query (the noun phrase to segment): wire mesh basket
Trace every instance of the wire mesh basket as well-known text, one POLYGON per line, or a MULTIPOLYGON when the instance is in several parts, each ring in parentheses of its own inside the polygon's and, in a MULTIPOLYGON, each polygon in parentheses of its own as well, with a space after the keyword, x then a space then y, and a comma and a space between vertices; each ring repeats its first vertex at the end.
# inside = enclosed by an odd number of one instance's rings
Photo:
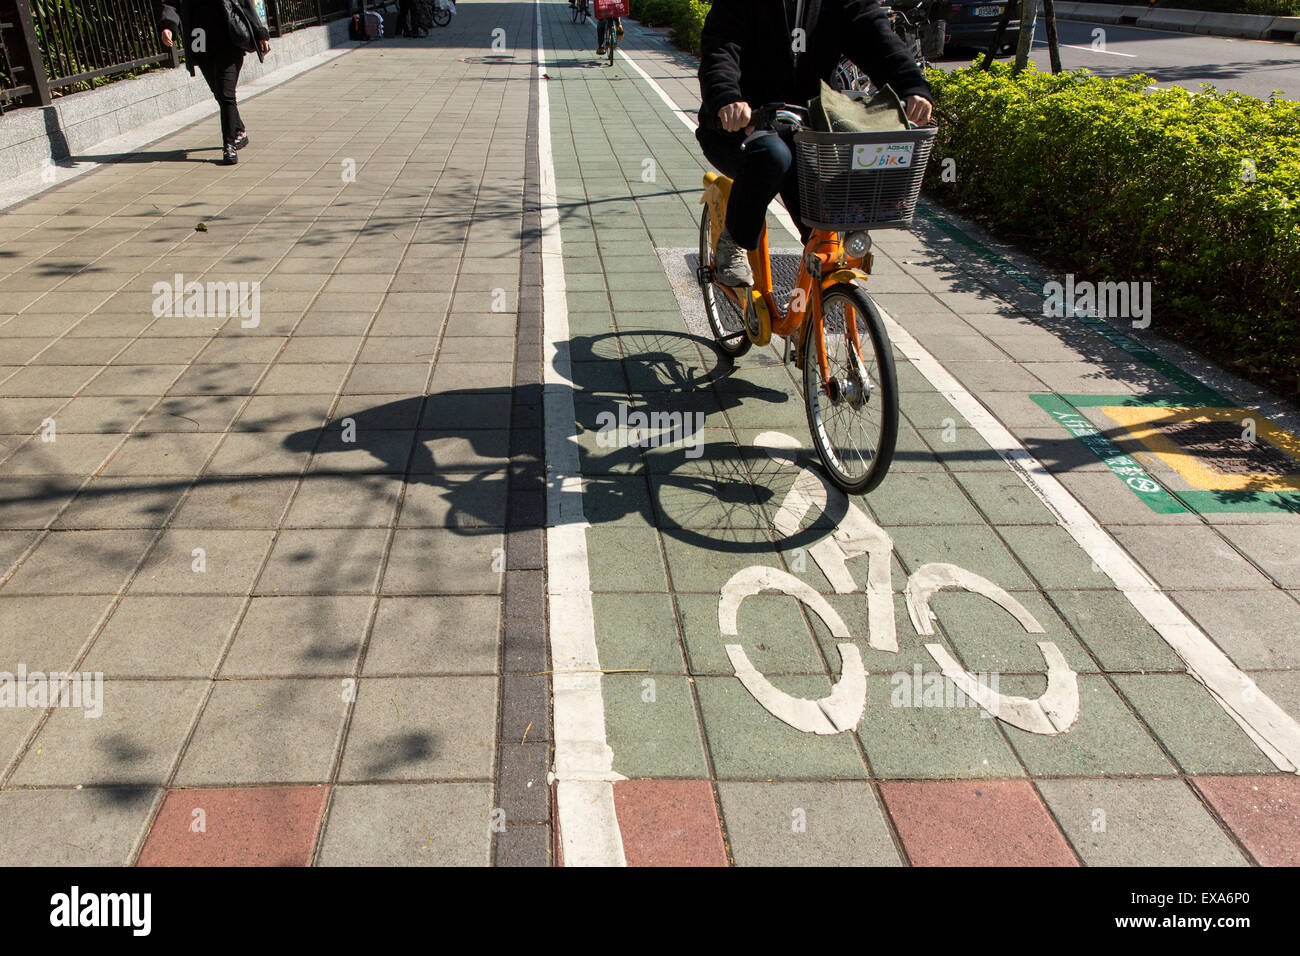
POLYGON ((795 135, 801 218, 808 227, 839 231, 908 226, 912 221, 930 153, 937 130, 931 127, 907 130, 854 133, 829 133, 803 129, 795 135))

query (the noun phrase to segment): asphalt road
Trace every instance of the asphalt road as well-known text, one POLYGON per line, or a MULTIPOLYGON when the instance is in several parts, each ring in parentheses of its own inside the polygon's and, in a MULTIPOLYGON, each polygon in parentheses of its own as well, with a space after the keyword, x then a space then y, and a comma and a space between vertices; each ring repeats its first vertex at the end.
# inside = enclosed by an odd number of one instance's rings
MULTIPOLYGON (((1196 91, 1206 82, 1222 89, 1232 89, 1263 98, 1275 89, 1288 99, 1300 98, 1300 44, 1212 37, 1071 21, 1058 21, 1062 65, 1067 69, 1088 68, 1101 75, 1147 74, 1159 85, 1176 85, 1196 91), (1094 31, 1103 30, 1104 50, 1092 50, 1094 31)), ((1045 70, 1050 68, 1044 21, 1039 17, 1032 60, 1045 70)), ((949 50, 940 66, 954 68, 965 65, 976 52, 972 49, 949 50)))

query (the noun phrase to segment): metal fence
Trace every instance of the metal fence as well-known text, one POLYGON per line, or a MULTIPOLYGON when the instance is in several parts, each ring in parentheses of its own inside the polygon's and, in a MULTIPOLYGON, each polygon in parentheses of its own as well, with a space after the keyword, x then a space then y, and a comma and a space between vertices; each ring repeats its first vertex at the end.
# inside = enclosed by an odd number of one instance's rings
MULTIPOLYGON (((180 44, 170 50, 162 45, 159 33, 157 0, 0 0, 0 112, 14 106, 49 105, 55 96, 86 89, 152 69, 179 65, 180 44)), ((345 17, 361 6, 361 0, 265 0, 266 18, 272 37, 345 17)))

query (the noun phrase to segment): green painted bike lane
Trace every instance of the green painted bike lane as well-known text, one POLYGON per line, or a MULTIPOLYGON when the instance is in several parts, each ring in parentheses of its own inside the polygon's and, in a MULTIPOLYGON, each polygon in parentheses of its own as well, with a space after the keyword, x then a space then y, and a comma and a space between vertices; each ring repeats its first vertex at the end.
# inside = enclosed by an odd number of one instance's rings
MULTIPOLYGON (((686 251, 696 247, 703 159, 689 130, 626 59, 606 68, 594 59, 594 25, 572 25, 566 4, 542 3, 541 14, 556 202, 560 225, 588 564, 607 740, 613 754, 614 800, 627 862, 1237 864, 1277 857, 1276 849, 1244 823, 1251 786, 1293 795, 1295 778, 1282 773, 1004 459, 896 346, 904 416, 896 461, 885 483, 867 498, 811 504, 788 525, 792 491, 817 487, 799 386, 775 349, 752 351, 733 367, 717 356, 685 303, 698 296, 686 251), (726 645, 737 645, 770 686, 793 698, 826 699, 841 679, 844 644, 855 647, 866 673, 865 708, 839 732, 806 732, 775 716, 741 680, 726 645), (942 672, 943 656, 1007 699, 1038 699, 1048 685, 1043 643, 1055 647, 1078 700, 1055 725, 992 717, 942 672), (958 567, 993 584, 1038 626, 1030 634, 1007 605, 964 589, 934 592, 924 619, 925 566, 958 567), (800 598, 768 588, 739 602, 733 636, 723 633, 719 603, 733 577, 759 566, 792 593, 801 582, 817 596, 800 598), (685 425, 637 447, 638 411, 652 423, 685 425), (826 549, 837 527, 851 556, 838 570, 826 549), (790 437, 799 451, 785 461, 774 433, 790 437), (878 543, 871 555, 858 546, 865 535, 878 543)), ((876 270, 867 290, 897 309, 890 293, 909 294, 908 258, 927 247, 916 235, 877 235, 876 270)), ((689 65, 662 52, 631 25, 623 49, 665 86, 690 84, 689 65)), ((791 245, 772 219, 773 246, 791 245)))

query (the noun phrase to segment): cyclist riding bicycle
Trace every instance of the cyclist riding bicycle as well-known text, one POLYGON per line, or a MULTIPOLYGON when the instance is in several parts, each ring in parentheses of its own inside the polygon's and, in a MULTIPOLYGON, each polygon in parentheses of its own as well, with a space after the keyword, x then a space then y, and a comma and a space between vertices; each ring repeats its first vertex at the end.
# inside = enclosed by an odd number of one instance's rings
MULTIPOLYGON (((752 111, 768 103, 806 103, 818 94, 821 80, 830 80, 842 56, 846 56, 879 87, 890 86, 903 104, 908 119, 919 126, 930 121, 933 96, 923 74, 891 27, 887 11, 877 0, 714 0, 703 26, 699 75, 702 97, 697 138, 707 159, 733 181, 726 212, 726 228, 716 244, 715 280, 732 288, 753 285, 753 274, 745 251, 757 248, 768 205, 779 193, 797 223, 799 214, 798 187, 793 152, 780 136, 762 136, 741 148, 752 127, 752 111)), ((799 223, 805 241, 809 231, 799 223)))
POLYGON ((596 51, 597 56, 604 55, 606 51, 608 32, 611 26, 616 30, 616 36, 620 39, 625 35, 620 17, 597 20, 597 37, 598 47, 596 51))

